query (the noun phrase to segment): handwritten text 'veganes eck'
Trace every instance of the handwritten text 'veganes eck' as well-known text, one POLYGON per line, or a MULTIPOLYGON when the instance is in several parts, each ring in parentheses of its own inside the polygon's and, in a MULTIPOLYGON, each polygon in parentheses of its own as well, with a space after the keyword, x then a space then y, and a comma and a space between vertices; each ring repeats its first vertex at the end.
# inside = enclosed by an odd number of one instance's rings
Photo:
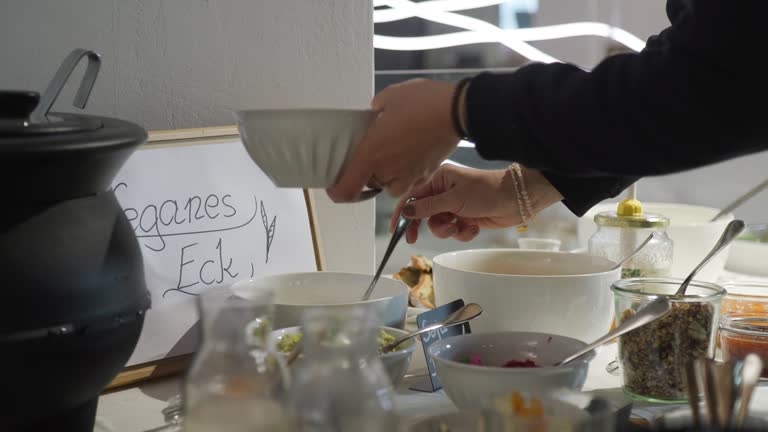
MULTIPOLYGON (((171 253, 178 257, 178 276, 174 285, 166 288, 163 293, 163 297, 172 292, 194 295, 200 287, 220 284, 238 277, 244 272, 252 277, 255 273, 254 258, 235 263, 232 257, 227 254, 223 234, 247 228, 259 215, 263 226, 264 245, 264 262, 269 263, 269 255, 275 236, 277 224, 277 215, 269 215, 264 203, 253 196, 253 208, 242 212, 235 203, 243 203, 229 195, 212 193, 204 196, 195 195, 178 199, 167 199, 136 206, 124 206, 124 213, 146 253, 171 253), (168 238, 175 238, 183 242, 173 242, 174 250, 168 250, 168 238), (212 240, 210 234, 215 234, 212 240)), ((129 184, 120 181, 112 190, 116 195, 129 189, 129 184)))

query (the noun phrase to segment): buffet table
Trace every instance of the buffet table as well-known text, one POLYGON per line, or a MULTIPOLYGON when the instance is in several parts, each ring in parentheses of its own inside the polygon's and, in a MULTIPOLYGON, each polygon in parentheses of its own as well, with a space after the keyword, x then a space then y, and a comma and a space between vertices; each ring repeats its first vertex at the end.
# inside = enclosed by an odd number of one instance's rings
MULTIPOLYGON (((164 425, 164 419, 161 410, 167 406, 167 400, 180 393, 181 377, 173 377, 149 382, 138 386, 112 392, 104 395, 100 398, 97 416, 97 424, 95 430, 99 432, 137 432, 149 430, 164 425)), ((428 416, 453 412, 457 410, 444 392, 426 393, 410 390, 409 386, 426 376, 425 360, 421 348, 417 346, 409 373, 396 390, 395 400, 397 413, 409 421, 428 416)), ((616 344, 610 344, 600 348, 591 364, 584 391, 592 391, 612 400, 626 400, 621 388, 620 377, 606 372, 606 366, 616 358, 616 344)), ((669 405, 661 406, 635 402, 633 406, 633 417, 649 420, 664 410, 680 407, 677 405, 669 405)), ((768 383, 764 383, 756 389, 751 406, 765 412, 768 406, 768 383)), ((727 272, 723 279, 758 279, 727 272)))

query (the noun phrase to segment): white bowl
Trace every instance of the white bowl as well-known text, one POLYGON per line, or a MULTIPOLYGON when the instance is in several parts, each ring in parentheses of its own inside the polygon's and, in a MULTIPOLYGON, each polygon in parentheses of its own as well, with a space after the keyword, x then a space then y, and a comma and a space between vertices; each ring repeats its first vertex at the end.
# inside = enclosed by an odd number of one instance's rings
POLYGON ((408 287, 400 281, 387 278, 380 278, 369 301, 360 301, 373 276, 366 274, 331 272, 312 272, 310 273, 289 273, 255 278, 234 283, 231 288, 238 296, 249 298, 256 292, 263 289, 273 290, 275 297, 275 316, 272 328, 283 328, 301 325, 302 316, 307 310, 321 308, 343 314, 354 308, 362 308, 376 318, 376 324, 396 328, 403 328, 406 315, 408 296, 408 287))
POLYGON ((540 238, 522 237, 518 239, 519 249, 528 250, 536 250, 559 251, 561 246, 561 240, 556 239, 540 238))
POLYGON ((429 346, 429 355, 435 364, 438 377, 446 393, 459 409, 475 409, 487 407, 494 398, 515 392, 544 393, 560 389, 581 390, 585 382, 590 362, 595 356, 594 351, 563 366, 555 367, 551 365, 584 347, 586 343, 575 339, 553 334, 526 332, 497 332, 499 333, 470 334, 446 338, 429 346), (530 359, 542 366, 534 368, 504 368, 500 366, 508 361, 530 359), (467 364, 462 361, 477 354, 486 366, 467 364))
POLYGON ((727 269, 735 272, 761 276, 768 276, 768 224, 761 224, 759 225, 748 226, 743 235, 748 235, 755 238, 748 240, 738 239, 732 243, 730 252, 726 266, 727 269))
MULTIPOLYGON (((407 372, 411 362, 412 355, 416 348, 415 340, 411 339, 403 343, 398 351, 380 354, 379 357, 394 388, 400 383, 407 372)), ((270 337, 270 343, 272 347, 275 347, 284 334, 296 334, 301 332, 301 327, 296 326, 272 331, 270 337)), ((407 331, 390 327, 382 326, 380 328, 396 338, 408 334, 407 331)), ((283 355, 287 357, 287 354, 278 352, 278 354, 283 355)), ((299 357, 296 361, 301 361, 303 357, 299 357)))
POLYGON ((434 257, 433 268, 436 302, 441 305, 460 298, 467 303, 474 302, 483 307, 483 313, 469 324, 473 332, 518 331, 537 331, 563 335, 591 342, 609 331, 613 316, 613 298, 610 289, 611 284, 620 278, 620 269, 610 270, 615 264, 601 257, 563 252, 531 251, 512 249, 481 249, 447 253, 434 257))
MULTIPOLYGON (((649 202, 643 204, 644 212, 661 214, 670 218, 670 225, 667 229, 667 233, 674 243, 673 250, 673 262, 670 277, 685 278, 690 272, 705 256, 717 242, 728 223, 734 219, 733 215, 729 214, 713 222, 709 220, 721 211, 717 208, 679 204, 649 202)), ((578 221, 578 236, 580 244, 586 247, 591 236, 596 230, 594 216, 599 212, 616 210, 617 203, 598 204, 590 210, 578 221)), ((722 273, 728 258, 730 246, 719 254, 699 272, 695 279, 715 283, 722 273)))
POLYGON ((365 133, 376 113, 368 109, 283 109, 281 110, 246 110, 236 111, 240 136, 247 151, 253 160, 277 187, 300 188, 326 188, 333 184, 343 165, 365 133))

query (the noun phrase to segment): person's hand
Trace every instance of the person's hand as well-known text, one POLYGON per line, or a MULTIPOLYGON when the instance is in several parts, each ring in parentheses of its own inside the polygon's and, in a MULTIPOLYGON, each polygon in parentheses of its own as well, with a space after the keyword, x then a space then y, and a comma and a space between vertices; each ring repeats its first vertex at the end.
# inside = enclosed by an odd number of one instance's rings
POLYGON ((342 170, 335 184, 326 191, 334 202, 353 202, 365 186, 383 188, 392 196, 400 196, 411 188, 424 184, 445 159, 454 151, 460 139, 455 132, 451 117, 451 106, 455 85, 451 83, 417 79, 388 87, 376 95, 372 102, 372 108, 379 113, 368 129, 365 135, 342 170))
MULTIPOLYGON (((481 170, 444 164, 436 172, 430 182, 409 191, 398 204, 390 222, 390 231, 393 230, 401 212, 407 217, 414 220, 406 234, 407 243, 413 243, 417 240, 419 225, 422 219, 427 219, 430 231, 438 238, 452 238, 462 241, 469 241, 475 238, 481 229, 511 227, 522 223, 517 197, 512 179, 506 170, 481 170), (406 200, 411 197, 416 198, 416 202, 406 205, 406 200)), ((534 214, 563 199, 560 193, 537 171, 522 167, 522 174, 534 212, 534 214)))

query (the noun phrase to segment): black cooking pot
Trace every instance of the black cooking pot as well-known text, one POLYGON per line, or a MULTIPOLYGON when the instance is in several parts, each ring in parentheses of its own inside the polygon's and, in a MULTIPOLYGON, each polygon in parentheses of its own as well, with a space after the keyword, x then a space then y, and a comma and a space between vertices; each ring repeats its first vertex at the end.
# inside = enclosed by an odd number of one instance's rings
POLYGON ((31 91, 0 91, 0 184, 2 200, 0 207, 0 286, 3 292, 0 307, 0 398, 3 402, 2 422, 13 430, 93 431, 96 403, 100 393, 126 363, 136 345, 150 299, 145 283, 140 249, 132 228, 110 187, 110 183, 127 158, 148 137, 143 128, 125 121, 81 114, 49 113, 50 108, 76 65, 84 57, 88 57, 88 67, 75 99, 75 106, 84 107, 99 70, 100 56, 90 51, 76 50, 67 57, 42 97, 31 91))

